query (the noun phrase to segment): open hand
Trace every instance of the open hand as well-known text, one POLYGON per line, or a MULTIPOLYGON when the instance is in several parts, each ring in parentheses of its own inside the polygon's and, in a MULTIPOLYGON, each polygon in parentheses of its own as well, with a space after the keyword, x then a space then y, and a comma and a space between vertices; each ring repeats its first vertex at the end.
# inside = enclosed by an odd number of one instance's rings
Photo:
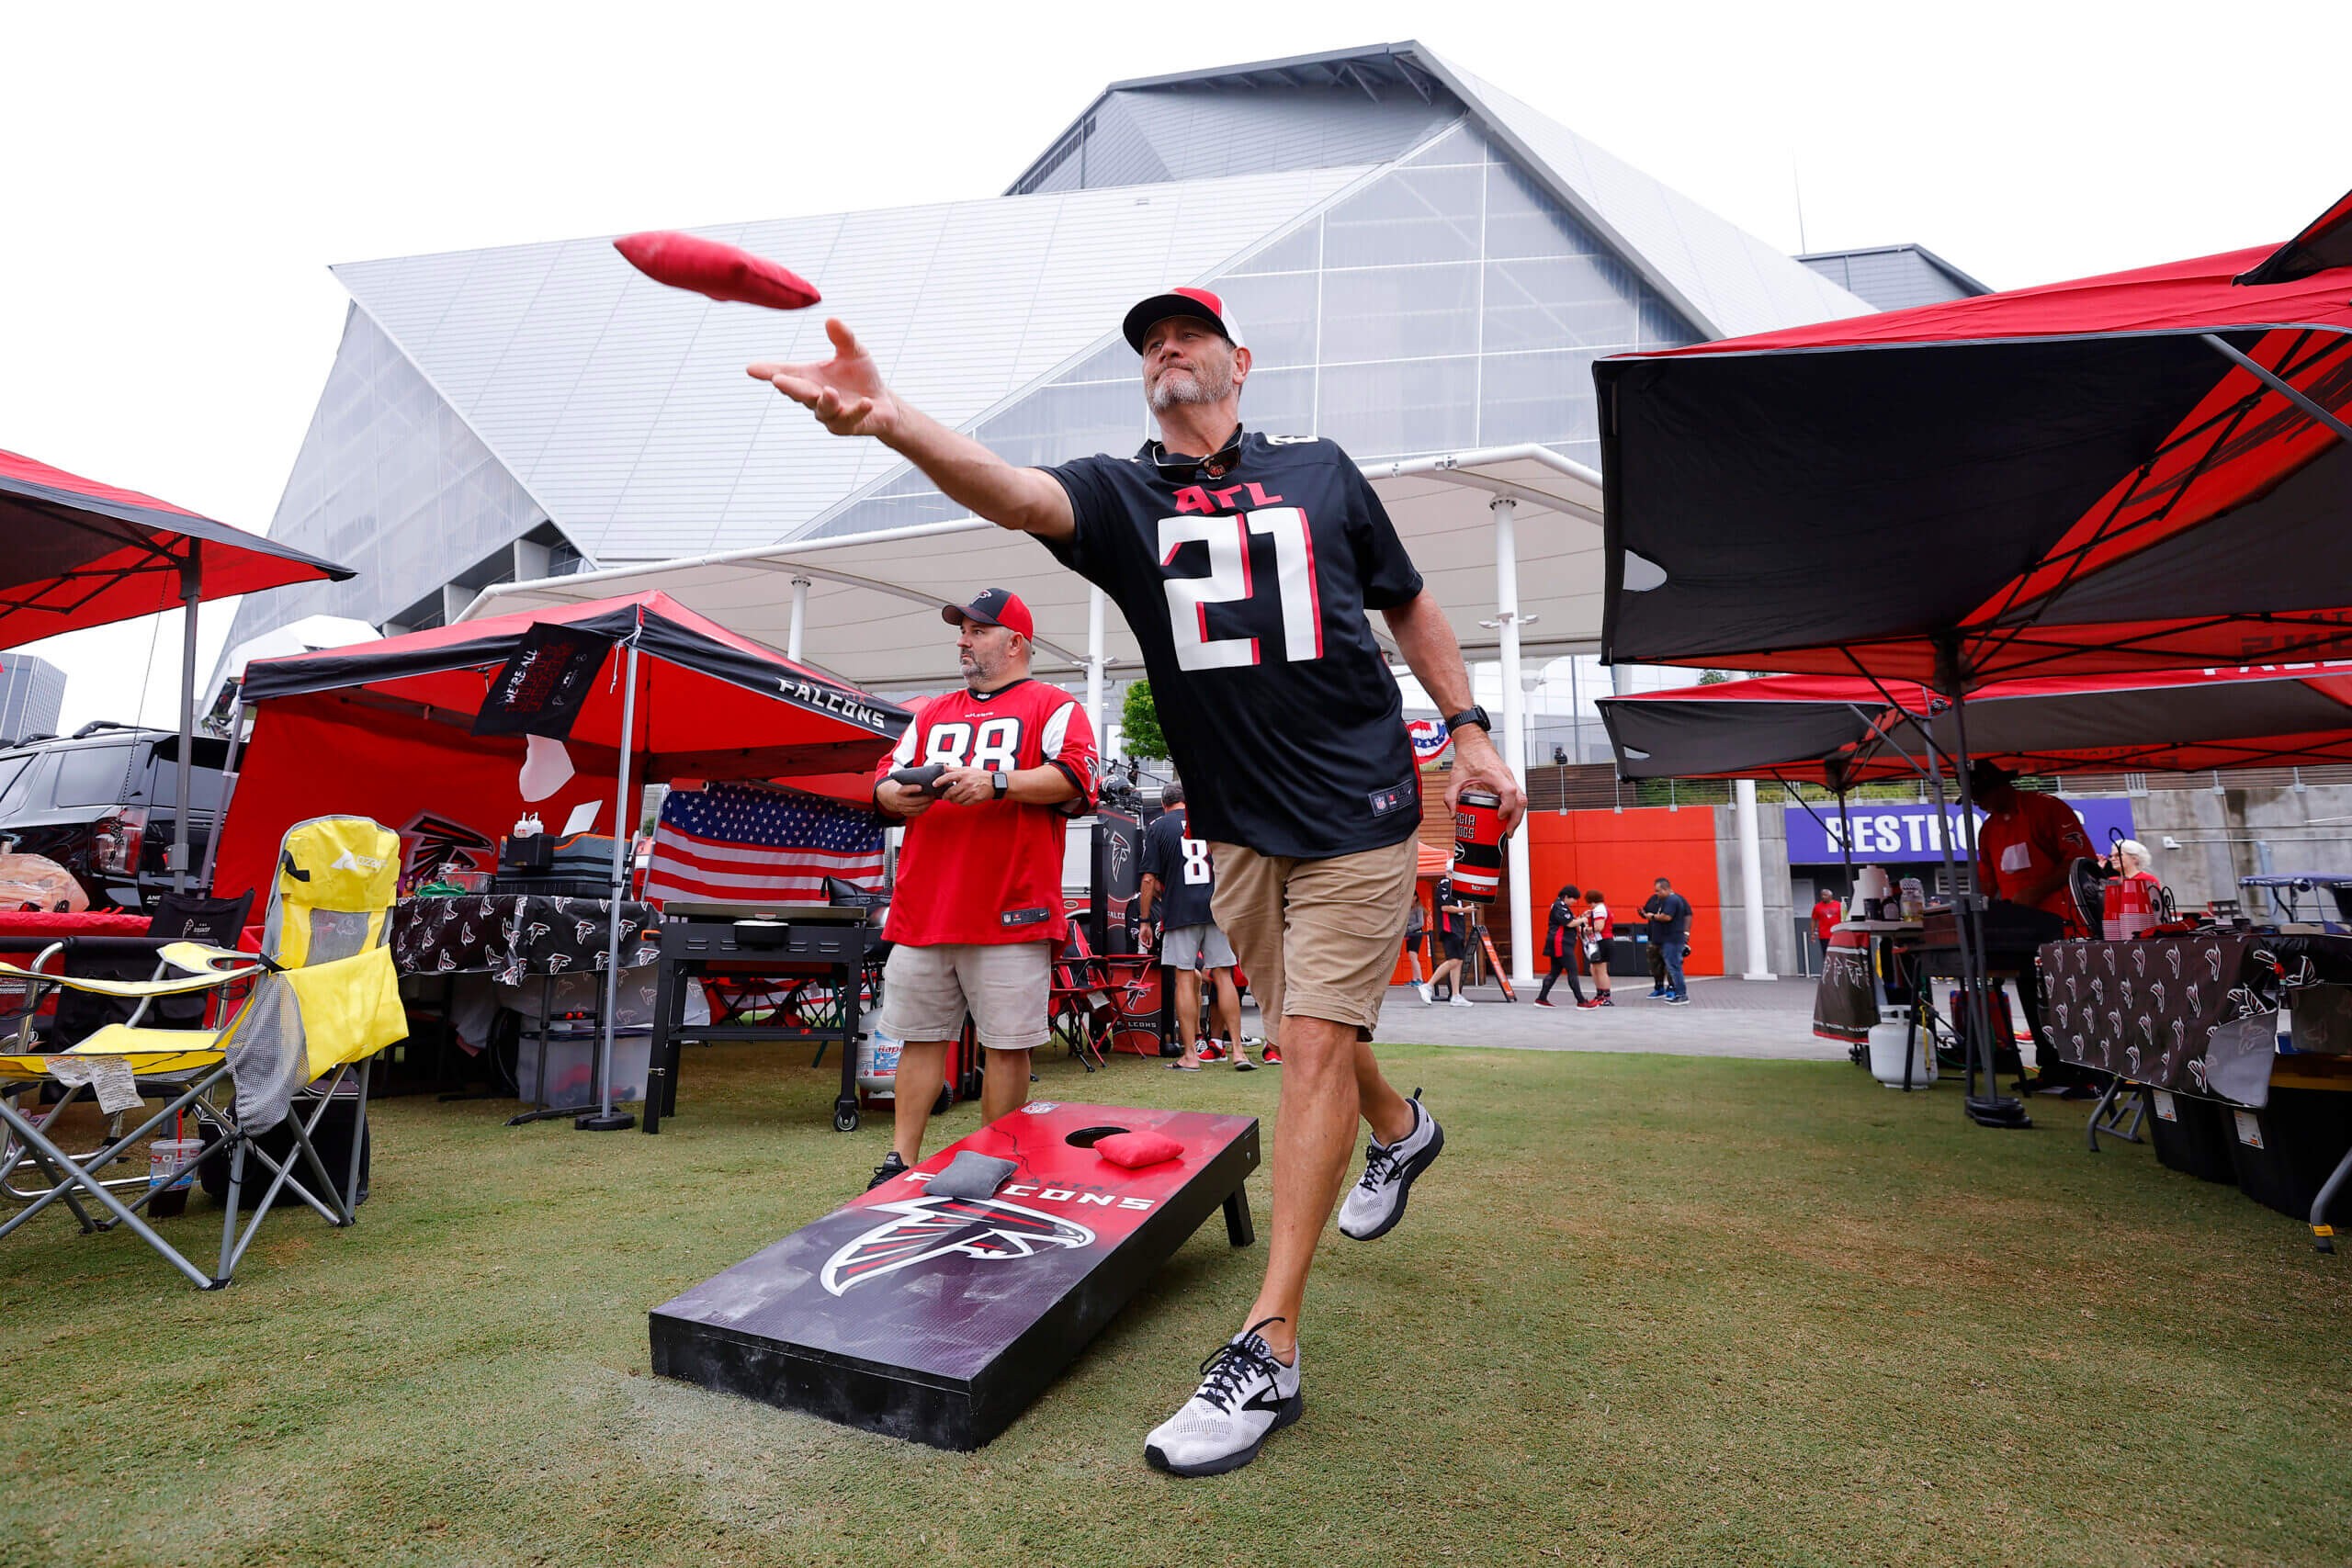
POLYGON ((884 382, 876 362, 859 344, 847 325, 837 319, 829 319, 825 327, 835 350, 834 358, 820 364, 786 364, 763 361, 747 367, 747 375, 770 382, 779 392, 811 411, 829 432, 837 435, 867 435, 887 441, 898 427, 899 409, 884 382))

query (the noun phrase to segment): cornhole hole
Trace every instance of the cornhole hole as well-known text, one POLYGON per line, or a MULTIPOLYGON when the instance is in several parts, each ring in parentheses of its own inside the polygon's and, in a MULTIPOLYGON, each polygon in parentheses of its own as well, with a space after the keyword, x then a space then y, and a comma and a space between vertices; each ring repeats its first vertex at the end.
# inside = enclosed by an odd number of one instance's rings
POLYGON ((944 1450, 976 1450, 1008 1427, 1191 1235, 1222 1206, 1232 1246, 1254 1240, 1244 1184, 1261 1159, 1255 1117, 1039 1101, 987 1126, 650 1313, 651 1364, 655 1373, 944 1450), (1016 1173, 985 1201, 926 1196, 927 1182, 967 1149, 1014 1161, 1016 1173), (1182 1147, 1179 1158, 1129 1170, 1094 1154, 1095 1139, 1125 1130, 1165 1134, 1182 1147))

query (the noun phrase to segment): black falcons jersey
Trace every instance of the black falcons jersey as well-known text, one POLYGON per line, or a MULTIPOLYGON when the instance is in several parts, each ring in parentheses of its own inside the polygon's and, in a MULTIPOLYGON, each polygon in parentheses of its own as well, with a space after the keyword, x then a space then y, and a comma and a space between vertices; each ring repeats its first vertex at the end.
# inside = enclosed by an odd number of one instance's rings
POLYGON ((1396 685, 1364 615, 1408 604, 1423 585, 1377 496, 1335 442, 1238 433, 1213 458, 1161 460, 1155 443, 1125 460, 1098 455, 1048 469, 1070 495, 1076 534, 1046 547, 1115 600, 1139 642, 1171 759, 1185 781, 1191 833, 1278 856, 1324 858, 1392 845, 1414 835, 1420 818, 1418 778, 1396 685))
POLYGON ((1214 863, 1208 840, 1189 835, 1186 809, 1181 807, 1162 813, 1146 830, 1140 874, 1158 878, 1162 887, 1153 913, 1164 929, 1172 930, 1214 923, 1211 907, 1215 884, 1214 863))

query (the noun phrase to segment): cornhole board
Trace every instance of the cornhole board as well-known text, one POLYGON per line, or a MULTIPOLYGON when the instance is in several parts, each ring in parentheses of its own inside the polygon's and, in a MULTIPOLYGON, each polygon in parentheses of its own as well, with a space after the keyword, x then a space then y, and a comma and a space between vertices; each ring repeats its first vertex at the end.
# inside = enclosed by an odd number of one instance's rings
POLYGON ((994 1122, 650 1312, 651 1366, 655 1373, 940 1449, 976 1450, 1008 1427, 1197 1228, 1222 1206, 1232 1246, 1254 1240, 1244 1184, 1261 1159, 1255 1117, 1038 1101, 994 1122), (965 1149, 1015 1161, 1017 1171, 987 1201, 928 1197, 924 1185, 965 1149), (1178 1159, 1131 1171, 1100 1157, 1090 1145, 1110 1131, 1158 1131, 1183 1145, 1178 1159))

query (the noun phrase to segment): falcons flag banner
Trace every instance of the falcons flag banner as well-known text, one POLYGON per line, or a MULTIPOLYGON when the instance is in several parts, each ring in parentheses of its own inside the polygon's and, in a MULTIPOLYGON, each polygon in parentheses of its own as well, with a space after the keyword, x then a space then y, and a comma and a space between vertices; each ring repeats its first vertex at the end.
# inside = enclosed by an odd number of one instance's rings
POLYGON ((652 1367, 656 1373, 944 1450, 975 1450, 1006 1428, 1201 1224, 1223 1207, 1234 1246, 1252 1240, 1244 1182, 1259 1163, 1259 1124, 1254 1117, 1037 1101, 990 1124, 650 1313, 652 1367), (1015 1162, 1016 1172, 986 1199, 931 1196, 926 1184, 966 1149, 1015 1162), (1177 1158, 1130 1171, 1094 1153, 1096 1139, 1129 1130, 1161 1133, 1182 1145, 1177 1158))
POLYGON ((882 831, 870 812, 818 795, 766 784, 719 783, 697 791, 673 791, 662 802, 644 897, 723 903, 825 903, 828 875, 869 889, 879 886, 885 867, 882 831))

